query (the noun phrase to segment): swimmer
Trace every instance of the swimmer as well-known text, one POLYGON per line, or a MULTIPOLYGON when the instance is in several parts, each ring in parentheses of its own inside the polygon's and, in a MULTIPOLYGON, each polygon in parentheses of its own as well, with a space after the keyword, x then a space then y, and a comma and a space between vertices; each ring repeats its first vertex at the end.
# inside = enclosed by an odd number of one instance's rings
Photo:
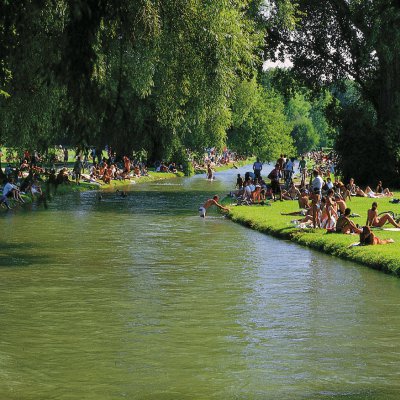
POLYGON ((117 189, 116 192, 117 195, 124 198, 127 197, 127 193, 125 191, 121 191, 117 189))
POLYGON ((224 211, 228 211, 229 213, 230 209, 227 207, 225 207, 218 203, 219 198, 216 194, 213 198, 207 200, 203 205, 199 207, 199 215, 204 218, 206 215, 206 210, 210 207, 214 205, 224 211))

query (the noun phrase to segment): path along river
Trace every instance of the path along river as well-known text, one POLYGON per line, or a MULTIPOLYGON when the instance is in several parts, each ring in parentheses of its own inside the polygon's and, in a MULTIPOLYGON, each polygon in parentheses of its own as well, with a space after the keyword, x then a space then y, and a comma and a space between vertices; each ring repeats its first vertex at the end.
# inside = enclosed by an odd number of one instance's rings
POLYGON ((400 280, 390 276, 251 231, 222 217, 214 209, 205 221, 197 216, 198 205, 210 195, 227 193, 235 182, 235 170, 217 174, 217 181, 207 182, 203 176, 144 185, 132 185, 127 198, 119 198, 113 193, 106 193, 100 202, 97 193, 75 194, 56 198, 47 210, 33 208, 1 215, 0 268, 0 399, 61 399, 325 399, 398 399, 400 395, 400 280))

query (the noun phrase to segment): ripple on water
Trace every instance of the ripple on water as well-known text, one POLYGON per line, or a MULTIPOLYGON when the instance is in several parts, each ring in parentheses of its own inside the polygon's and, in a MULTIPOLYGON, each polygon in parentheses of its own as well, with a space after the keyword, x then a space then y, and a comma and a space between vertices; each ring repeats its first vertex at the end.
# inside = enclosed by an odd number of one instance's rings
POLYGON ((213 193, 225 193, 233 181, 237 170, 219 176, 217 181, 210 183, 199 177, 174 183, 133 186, 125 199, 117 198, 114 193, 104 193, 100 202, 95 192, 58 197, 48 209, 7 215, 8 234, 1 243, 0 282, 0 398, 22 398, 97 399, 124 398, 291 399, 295 398, 398 399, 400 356, 398 348, 400 321, 399 280, 266 236, 232 223, 211 209, 205 221, 197 216, 197 206, 213 193))

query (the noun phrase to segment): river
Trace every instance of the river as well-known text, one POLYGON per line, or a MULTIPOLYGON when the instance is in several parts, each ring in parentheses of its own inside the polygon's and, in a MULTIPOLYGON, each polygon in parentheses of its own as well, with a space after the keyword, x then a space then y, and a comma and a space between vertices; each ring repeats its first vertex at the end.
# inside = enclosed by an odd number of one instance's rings
POLYGON ((104 193, 102 201, 94 191, 57 197, 46 210, 35 206, 1 215, 2 237, 0 243, 0 400, 77 399, 94 400, 115 399, 398 399, 400 395, 400 280, 393 277, 258 233, 233 223, 213 210, 206 219, 198 218, 197 208, 210 194, 227 194, 235 182, 236 169, 217 174, 215 182, 205 181, 204 176, 131 186, 125 199, 112 192, 104 193))

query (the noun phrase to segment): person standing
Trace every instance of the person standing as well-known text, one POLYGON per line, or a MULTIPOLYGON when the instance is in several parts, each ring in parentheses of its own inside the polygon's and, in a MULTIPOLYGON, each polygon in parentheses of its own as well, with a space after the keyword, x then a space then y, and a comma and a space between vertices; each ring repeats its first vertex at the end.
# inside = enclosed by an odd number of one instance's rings
POLYGON ((254 161, 253 168, 253 169, 255 176, 256 179, 261 178, 262 163, 260 161, 258 157, 255 163, 254 161))
POLYGON ((320 221, 319 214, 321 199, 321 194, 323 183, 323 178, 319 175, 319 171, 315 169, 313 172, 313 176, 314 178, 311 184, 311 196, 312 206, 311 204, 312 211, 312 215, 313 227, 315 228, 320 226, 320 221))
POLYGON ((304 155, 303 155, 299 163, 299 167, 301 178, 301 182, 300 186, 301 188, 305 187, 306 177, 307 179, 307 174, 306 161, 304 155))
POLYGON ((292 180, 292 176, 294 171, 294 158, 288 158, 285 167, 286 185, 287 189, 289 187, 292 180))
POLYGON ((280 177, 280 165, 276 162, 275 168, 269 173, 268 177, 271 181, 270 186, 271 184, 272 196, 274 197, 272 197, 275 202, 276 199, 276 195, 279 194, 280 199, 282 202, 282 196, 281 189, 279 181, 280 177))
POLYGON ((64 163, 64 167, 66 167, 68 162, 69 154, 67 147, 65 147, 63 151, 64 158, 63 159, 64 163))
POLYGON ((76 184, 78 185, 80 184, 80 180, 83 167, 83 164, 80 156, 78 156, 74 164, 73 171, 75 175, 76 184))

